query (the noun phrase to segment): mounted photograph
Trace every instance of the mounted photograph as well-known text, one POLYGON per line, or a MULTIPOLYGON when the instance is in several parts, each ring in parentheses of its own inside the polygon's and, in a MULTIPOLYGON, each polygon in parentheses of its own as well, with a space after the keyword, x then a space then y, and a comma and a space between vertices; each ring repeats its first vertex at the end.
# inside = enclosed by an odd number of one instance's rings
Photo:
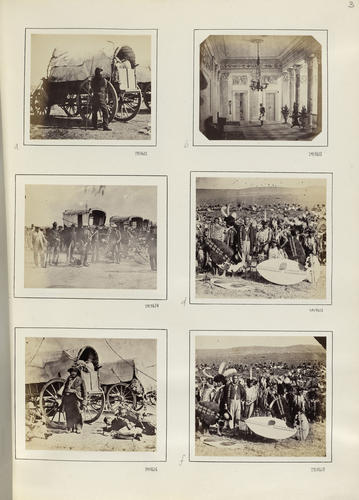
POLYGON ((222 331, 191 332, 191 429, 190 460, 195 461, 331 461, 332 367, 331 332, 244 332, 222 331))
POLYGON ((99 458, 131 460, 143 453, 149 460, 162 454, 165 431, 163 426, 165 402, 164 398, 166 382, 164 376, 166 363, 165 354, 165 331, 134 330, 130 331, 115 330, 110 332, 102 331, 96 336, 92 331, 88 337, 80 330, 80 335, 65 329, 54 332, 32 329, 29 334, 26 329, 20 329, 17 339, 18 366, 16 396, 17 412, 17 442, 19 455, 48 458, 78 459, 80 452, 86 461, 86 452, 104 452, 99 458), (158 432, 159 423, 163 428, 158 432))
POLYGON ((141 299, 166 298, 166 177, 160 176, 147 177, 115 176, 103 177, 100 181, 97 177, 57 176, 17 176, 17 229, 16 292, 24 296, 48 297, 107 298, 141 299))
POLYGON ((330 174, 251 174, 232 172, 224 173, 202 172, 192 172, 191 181, 191 303, 221 303, 324 304, 331 303, 331 249, 332 217, 331 212, 332 180, 330 174))
POLYGON ((24 120, 25 144, 38 145, 156 145, 156 82, 157 34, 156 30, 69 30, 26 29, 25 114, 24 120))
POLYGON ((195 30, 194 95, 194 145, 262 145, 287 146, 292 145, 327 146, 327 32, 323 30, 308 31, 302 30, 289 31, 285 30, 274 31, 222 30, 207 31, 203 30, 195 30))

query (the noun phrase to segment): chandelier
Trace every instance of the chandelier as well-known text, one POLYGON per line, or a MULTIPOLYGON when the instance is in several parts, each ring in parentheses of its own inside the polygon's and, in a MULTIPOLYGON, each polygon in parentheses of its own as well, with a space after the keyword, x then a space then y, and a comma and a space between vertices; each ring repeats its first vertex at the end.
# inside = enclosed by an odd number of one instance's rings
POLYGON ((262 91, 267 88, 268 84, 268 83, 262 81, 261 74, 260 60, 259 51, 259 45, 264 40, 258 39, 252 41, 257 44, 257 58, 255 72, 255 79, 252 79, 251 82, 250 86, 251 90, 256 91, 262 91))

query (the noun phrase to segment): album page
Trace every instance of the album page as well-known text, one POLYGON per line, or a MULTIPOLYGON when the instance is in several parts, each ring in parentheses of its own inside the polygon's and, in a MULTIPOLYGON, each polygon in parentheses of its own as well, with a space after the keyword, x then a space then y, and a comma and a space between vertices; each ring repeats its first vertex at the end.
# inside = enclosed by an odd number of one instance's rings
POLYGON ((4 500, 143 499, 247 499, 357 498, 358 420, 358 275, 357 256, 358 126, 356 116, 359 5, 356 0, 303 2, 183 1, 62 2, 3 0, 1 4, 1 115, 3 214, 1 249, 3 280, 1 291, 1 481, 4 500))

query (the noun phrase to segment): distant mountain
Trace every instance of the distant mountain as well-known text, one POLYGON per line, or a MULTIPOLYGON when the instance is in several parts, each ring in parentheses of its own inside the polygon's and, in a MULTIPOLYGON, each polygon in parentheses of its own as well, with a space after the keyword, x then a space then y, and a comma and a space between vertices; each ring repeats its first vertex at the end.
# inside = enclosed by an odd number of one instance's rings
POLYGON ((202 362, 209 363, 225 361, 236 363, 248 364, 263 361, 286 362, 289 364, 295 364, 304 362, 325 361, 326 355, 326 351, 319 345, 296 345, 284 347, 250 346, 222 349, 200 349, 196 350, 196 362, 202 362))
POLYGON ((311 207, 317 204, 321 204, 326 202, 326 188, 319 186, 308 189, 299 187, 297 188, 273 187, 256 187, 240 189, 197 189, 197 206, 208 203, 212 204, 243 203, 247 205, 256 204, 291 203, 297 203, 311 207))

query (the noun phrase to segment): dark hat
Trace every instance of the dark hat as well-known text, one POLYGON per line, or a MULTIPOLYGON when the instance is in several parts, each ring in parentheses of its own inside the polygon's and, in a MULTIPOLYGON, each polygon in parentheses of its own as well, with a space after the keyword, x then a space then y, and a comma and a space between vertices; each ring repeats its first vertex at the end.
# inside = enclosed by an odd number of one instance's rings
POLYGON ((98 67, 95 69, 95 75, 99 75, 103 70, 102 68, 98 67))
POLYGON ((80 371, 78 367, 75 365, 71 366, 68 370, 68 372, 73 372, 73 371, 77 373, 79 375, 80 375, 80 371))

